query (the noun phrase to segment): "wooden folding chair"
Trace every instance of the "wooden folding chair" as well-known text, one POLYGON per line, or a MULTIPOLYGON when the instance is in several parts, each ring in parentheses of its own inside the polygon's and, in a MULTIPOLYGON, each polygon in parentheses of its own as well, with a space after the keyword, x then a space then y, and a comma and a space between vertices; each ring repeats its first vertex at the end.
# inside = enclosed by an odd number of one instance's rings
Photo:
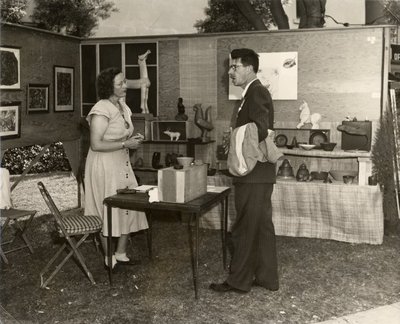
POLYGON ((86 265, 84 258, 78 250, 79 246, 83 243, 90 234, 99 234, 102 228, 102 221, 99 217, 95 216, 74 215, 63 217, 59 211, 50 195, 42 182, 38 182, 38 186, 41 193, 56 222, 56 227, 61 237, 65 238, 65 241, 57 252, 40 273, 41 283, 41 287, 45 288, 50 281, 58 272, 73 254, 79 263, 81 265, 92 284, 95 284, 94 278, 86 265), (64 260, 63 258, 46 280, 44 277, 50 267, 57 259, 64 250, 70 250, 64 260), (81 236, 79 240, 74 237, 78 237, 81 236))
POLYGON ((5 219, 4 224, 1 225, 1 236, 0 255, 3 261, 8 265, 8 260, 5 254, 6 254, 27 248, 32 253, 34 253, 33 249, 30 243, 25 234, 26 231, 32 221, 34 216, 37 212, 34 210, 24 210, 11 208, 9 209, 0 209, 0 217, 5 219), (11 228, 14 232, 12 237, 9 241, 4 241, 5 234, 6 228, 11 228), (20 238, 23 244, 19 244, 19 246, 15 246, 13 243, 15 242, 16 238, 20 238), (10 248, 6 251, 2 249, 3 246, 7 246, 10 248), (14 245, 12 248, 11 245, 14 245))

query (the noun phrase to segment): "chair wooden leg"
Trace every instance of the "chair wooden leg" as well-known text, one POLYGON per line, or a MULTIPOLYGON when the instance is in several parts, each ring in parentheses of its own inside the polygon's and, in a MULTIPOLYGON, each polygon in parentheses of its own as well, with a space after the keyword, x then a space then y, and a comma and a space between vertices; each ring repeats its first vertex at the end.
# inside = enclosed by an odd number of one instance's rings
POLYGON ((9 263, 7 258, 5 254, 1 248, 0 246, 0 254, 1 258, 4 262, 4 263, 8 264, 9 263))
POLYGON ((92 284, 96 284, 95 283, 94 279, 91 273, 87 267, 83 257, 79 251, 78 252, 78 248, 88 236, 90 234, 85 234, 75 245, 75 243, 73 239, 69 237, 67 237, 67 239, 70 243, 71 249, 72 247, 73 252, 78 259, 81 265, 84 269, 88 277, 92 284))
POLYGON ((73 255, 75 255, 79 261, 85 272, 92 284, 96 284, 95 283, 94 279, 91 273, 88 269, 84 261, 84 259, 80 252, 77 250, 81 244, 85 241, 89 234, 86 234, 77 242, 69 237, 66 237, 66 241, 67 240, 71 249, 65 258, 58 264, 56 268, 43 283, 43 277, 51 265, 58 257, 63 250, 67 247, 67 243, 64 243, 62 246, 42 271, 40 275, 41 279, 41 288, 45 288, 50 281, 59 271, 63 266, 70 258, 73 255))

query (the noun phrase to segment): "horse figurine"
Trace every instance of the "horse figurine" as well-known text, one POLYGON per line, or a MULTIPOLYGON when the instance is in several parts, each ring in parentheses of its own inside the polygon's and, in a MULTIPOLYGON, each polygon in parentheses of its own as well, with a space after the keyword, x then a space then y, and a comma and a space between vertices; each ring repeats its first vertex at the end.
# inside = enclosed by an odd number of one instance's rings
POLYGON ((180 132, 171 132, 170 129, 167 129, 167 130, 163 132, 165 134, 169 136, 171 141, 178 141, 180 137, 180 132))
POLYGON ((306 101, 303 100, 303 104, 299 107, 300 113, 300 123, 295 128, 299 129, 307 123, 311 123, 312 125, 311 129, 320 129, 319 124, 318 124, 322 117, 320 113, 315 113, 311 114, 310 109, 306 101))

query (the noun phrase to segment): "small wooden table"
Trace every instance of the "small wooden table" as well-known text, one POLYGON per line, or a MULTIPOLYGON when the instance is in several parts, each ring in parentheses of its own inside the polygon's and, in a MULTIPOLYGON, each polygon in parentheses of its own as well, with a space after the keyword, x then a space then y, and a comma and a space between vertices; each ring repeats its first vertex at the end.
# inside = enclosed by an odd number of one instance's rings
MULTIPOLYGON (((195 253, 193 253, 193 244, 190 245, 193 268, 193 275, 195 294, 195 298, 198 299, 198 268, 199 246, 199 220, 202 215, 216 204, 221 203, 221 217, 223 225, 222 236, 223 262, 224 269, 226 269, 226 238, 227 228, 228 206, 228 199, 231 189, 228 187, 223 187, 220 191, 208 192, 200 197, 185 203, 154 202, 149 203, 148 198, 148 194, 144 193, 126 194, 119 194, 105 198, 104 203, 107 207, 107 215, 108 235, 107 239, 108 255, 108 264, 112 265, 112 207, 117 208, 144 211, 149 221, 149 253, 151 258, 152 252, 152 221, 151 212, 154 210, 164 210, 182 212, 190 214, 189 225, 190 225, 194 216, 195 222, 195 240, 196 244, 195 253)), ((110 285, 112 285, 112 268, 109 266, 109 277, 110 285)), ((188 234, 191 235, 191 229, 188 234)))

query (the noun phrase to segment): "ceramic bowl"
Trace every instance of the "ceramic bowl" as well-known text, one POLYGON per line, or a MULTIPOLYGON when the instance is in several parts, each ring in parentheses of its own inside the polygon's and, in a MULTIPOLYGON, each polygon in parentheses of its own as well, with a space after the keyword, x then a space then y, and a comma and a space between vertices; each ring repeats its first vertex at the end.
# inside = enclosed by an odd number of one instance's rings
POLYGON ((195 159, 192 157, 177 157, 178 164, 183 166, 184 167, 189 167, 193 161, 195 159))
POLYGON ((300 147, 305 150, 310 150, 316 147, 316 145, 312 144, 299 144, 299 148, 300 147))
POLYGON ((344 181, 344 176, 351 176, 355 178, 357 176, 358 172, 356 171, 350 171, 334 170, 330 170, 329 172, 334 179, 334 180, 339 181, 344 181))
POLYGON ((325 151, 333 151, 333 150, 335 147, 337 143, 323 142, 321 143, 320 144, 321 148, 325 151))

